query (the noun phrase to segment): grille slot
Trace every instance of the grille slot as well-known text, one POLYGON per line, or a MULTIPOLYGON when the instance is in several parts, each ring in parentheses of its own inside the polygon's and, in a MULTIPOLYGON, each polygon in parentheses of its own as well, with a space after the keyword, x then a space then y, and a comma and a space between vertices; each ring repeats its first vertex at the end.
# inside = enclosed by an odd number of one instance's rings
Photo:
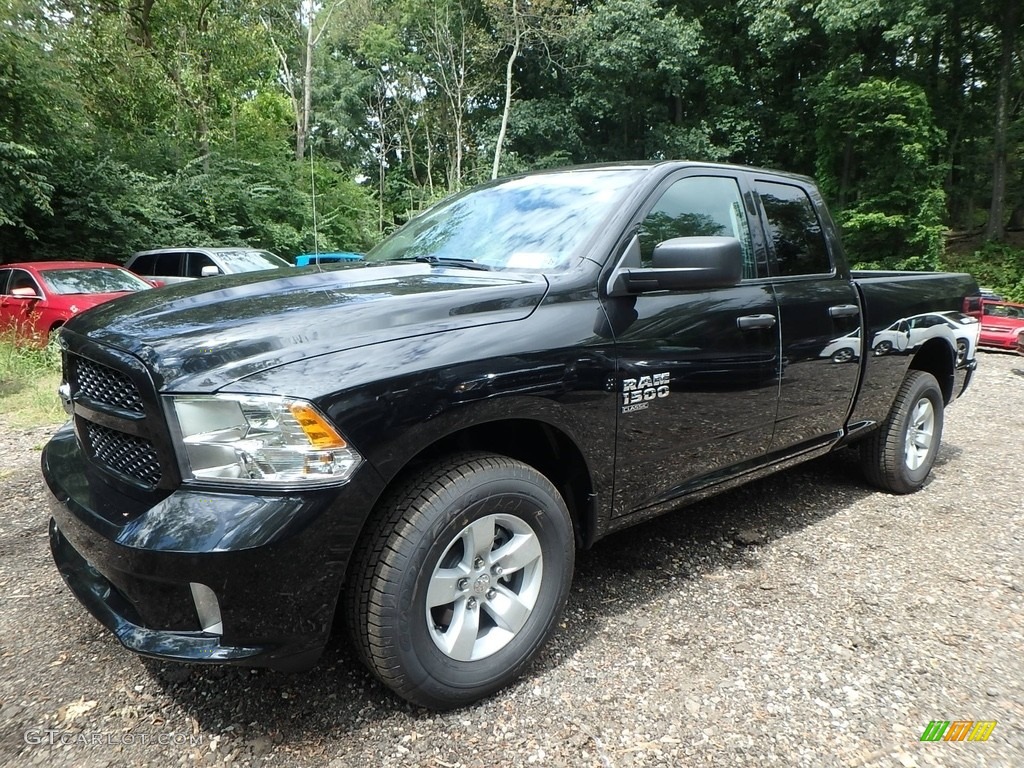
POLYGON ((120 432, 88 421, 85 425, 95 458, 115 470, 155 487, 161 479, 161 468, 156 450, 149 440, 120 432))
POLYGON ((111 368, 84 358, 77 358, 76 363, 78 389, 89 398, 97 402, 140 413, 144 411, 139 390, 129 377, 111 368))

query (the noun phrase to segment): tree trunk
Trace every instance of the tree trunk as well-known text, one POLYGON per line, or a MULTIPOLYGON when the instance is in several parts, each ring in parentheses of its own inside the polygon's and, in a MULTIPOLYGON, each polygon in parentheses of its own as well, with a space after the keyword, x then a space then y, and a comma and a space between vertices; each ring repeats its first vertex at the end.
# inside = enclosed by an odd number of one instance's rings
POLYGON ((208 114, 213 98, 211 83, 212 63, 212 55, 210 51, 210 42, 208 37, 209 25, 206 14, 210 6, 210 2, 206 2, 200 9, 197 27, 201 49, 202 62, 201 73, 201 90, 198 127, 197 132, 198 144, 204 172, 208 174, 210 170, 210 147, 208 114))
POLYGON ((302 105, 297 121, 297 131, 295 159, 300 162, 304 156, 306 142, 309 134, 312 91, 313 54, 315 45, 314 25, 315 17, 311 11, 307 23, 307 32, 304 50, 304 69, 302 83, 302 105))
POLYGON ((965 224, 963 194, 960 190, 962 174, 961 170, 962 156, 961 141, 964 125, 964 108, 963 29, 961 21, 959 3, 953 1, 948 18, 948 39, 945 46, 949 63, 946 87, 946 97, 955 121, 955 126, 949 130, 948 156, 949 160, 946 184, 948 218, 953 228, 962 228, 965 224))
POLYGON ((429 120, 424 119, 424 128, 426 147, 426 178, 429 194, 432 199, 435 194, 433 176, 433 142, 430 131, 429 120))
POLYGON ((1018 0, 1004 0, 1003 15, 1001 30, 1002 39, 996 105, 996 119, 993 140, 993 171, 992 194, 988 220, 985 232, 985 239, 989 241, 1001 241, 1005 238, 1004 216, 1007 168, 1007 138, 1009 122, 1009 89, 1012 73, 1016 31, 1019 11, 1018 0))
POLYGON ((847 135, 843 155, 843 161, 840 179, 840 185, 838 195, 838 207, 840 211, 846 209, 848 193, 851 185, 851 178, 853 171, 853 139, 851 135, 847 135))
POLYGON ((511 109, 513 89, 513 75, 514 63, 519 54, 522 34, 518 9, 518 0, 512 0, 512 11, 514 31, 514 42, 512 51, 507 61, 505 85, 505 98, 499 134, 496 143, 491 178, 495 180, 498 176, 502 151, 511 109))

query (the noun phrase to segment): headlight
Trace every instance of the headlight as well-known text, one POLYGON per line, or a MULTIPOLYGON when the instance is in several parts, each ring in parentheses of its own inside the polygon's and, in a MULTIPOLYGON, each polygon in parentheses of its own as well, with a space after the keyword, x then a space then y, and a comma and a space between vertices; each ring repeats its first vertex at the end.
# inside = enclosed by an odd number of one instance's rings
POLYGON ((213 395, 209 396, 174 396, 170 398, 182 440, 184 475, 195 479, 222 482, 254 482, 271 485, 305 483, 318 484, 337 484, 347 481, 361 462, 361 457, 311 403, 300 400, 269 396, 245 395, 213 395))

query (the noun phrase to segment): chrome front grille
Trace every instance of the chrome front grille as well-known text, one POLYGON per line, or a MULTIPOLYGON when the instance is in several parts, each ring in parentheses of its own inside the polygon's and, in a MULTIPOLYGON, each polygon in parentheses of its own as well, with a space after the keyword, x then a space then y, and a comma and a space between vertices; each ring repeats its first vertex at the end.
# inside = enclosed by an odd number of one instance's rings
POLYGON ((150 440, 121 432, 87 421, 85 427, 88 441, 92 448, 94 458, 119 473, 133 477, 153 487, 159 483, 161 478, 161 470, 157 452, 150 440))
POLYGON ((109 367, 84 358, 78 358, 76 362, 77 386, 79 391, 92 400, 97 402, 140 413, 144 411, 139 390, 129 377, 109 367))

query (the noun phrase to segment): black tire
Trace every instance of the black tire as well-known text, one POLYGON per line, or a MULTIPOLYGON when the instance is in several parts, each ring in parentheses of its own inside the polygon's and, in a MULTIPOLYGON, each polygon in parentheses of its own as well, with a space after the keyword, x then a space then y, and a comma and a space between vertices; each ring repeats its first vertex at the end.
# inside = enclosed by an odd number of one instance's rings
POLYGON ((564 501, 550 481, 532 467, 507 457, 482 454, 459 454, 425 469, 391 493, 374 514, 355 553, 345 595, 348 626, 358 654, 376 676, 400 696, 417 705, 440 710, 464 706, 497 691, 515 679, 543 647, 563 609, 571 584, 575 552, 573 525, 564 501))
POLYGON ((861 443, 861 462, 868 480, 874 485, 895 494, 905 494, 915 492, 923 486, 934 464, 941 440, 944 414, 944 400, 936 379, 926 371, 910 370, 903 381, 889 415, 882 425, 861 443), (931 425, 929 430, 918 429, 917 421, 930 410, 931 425))

